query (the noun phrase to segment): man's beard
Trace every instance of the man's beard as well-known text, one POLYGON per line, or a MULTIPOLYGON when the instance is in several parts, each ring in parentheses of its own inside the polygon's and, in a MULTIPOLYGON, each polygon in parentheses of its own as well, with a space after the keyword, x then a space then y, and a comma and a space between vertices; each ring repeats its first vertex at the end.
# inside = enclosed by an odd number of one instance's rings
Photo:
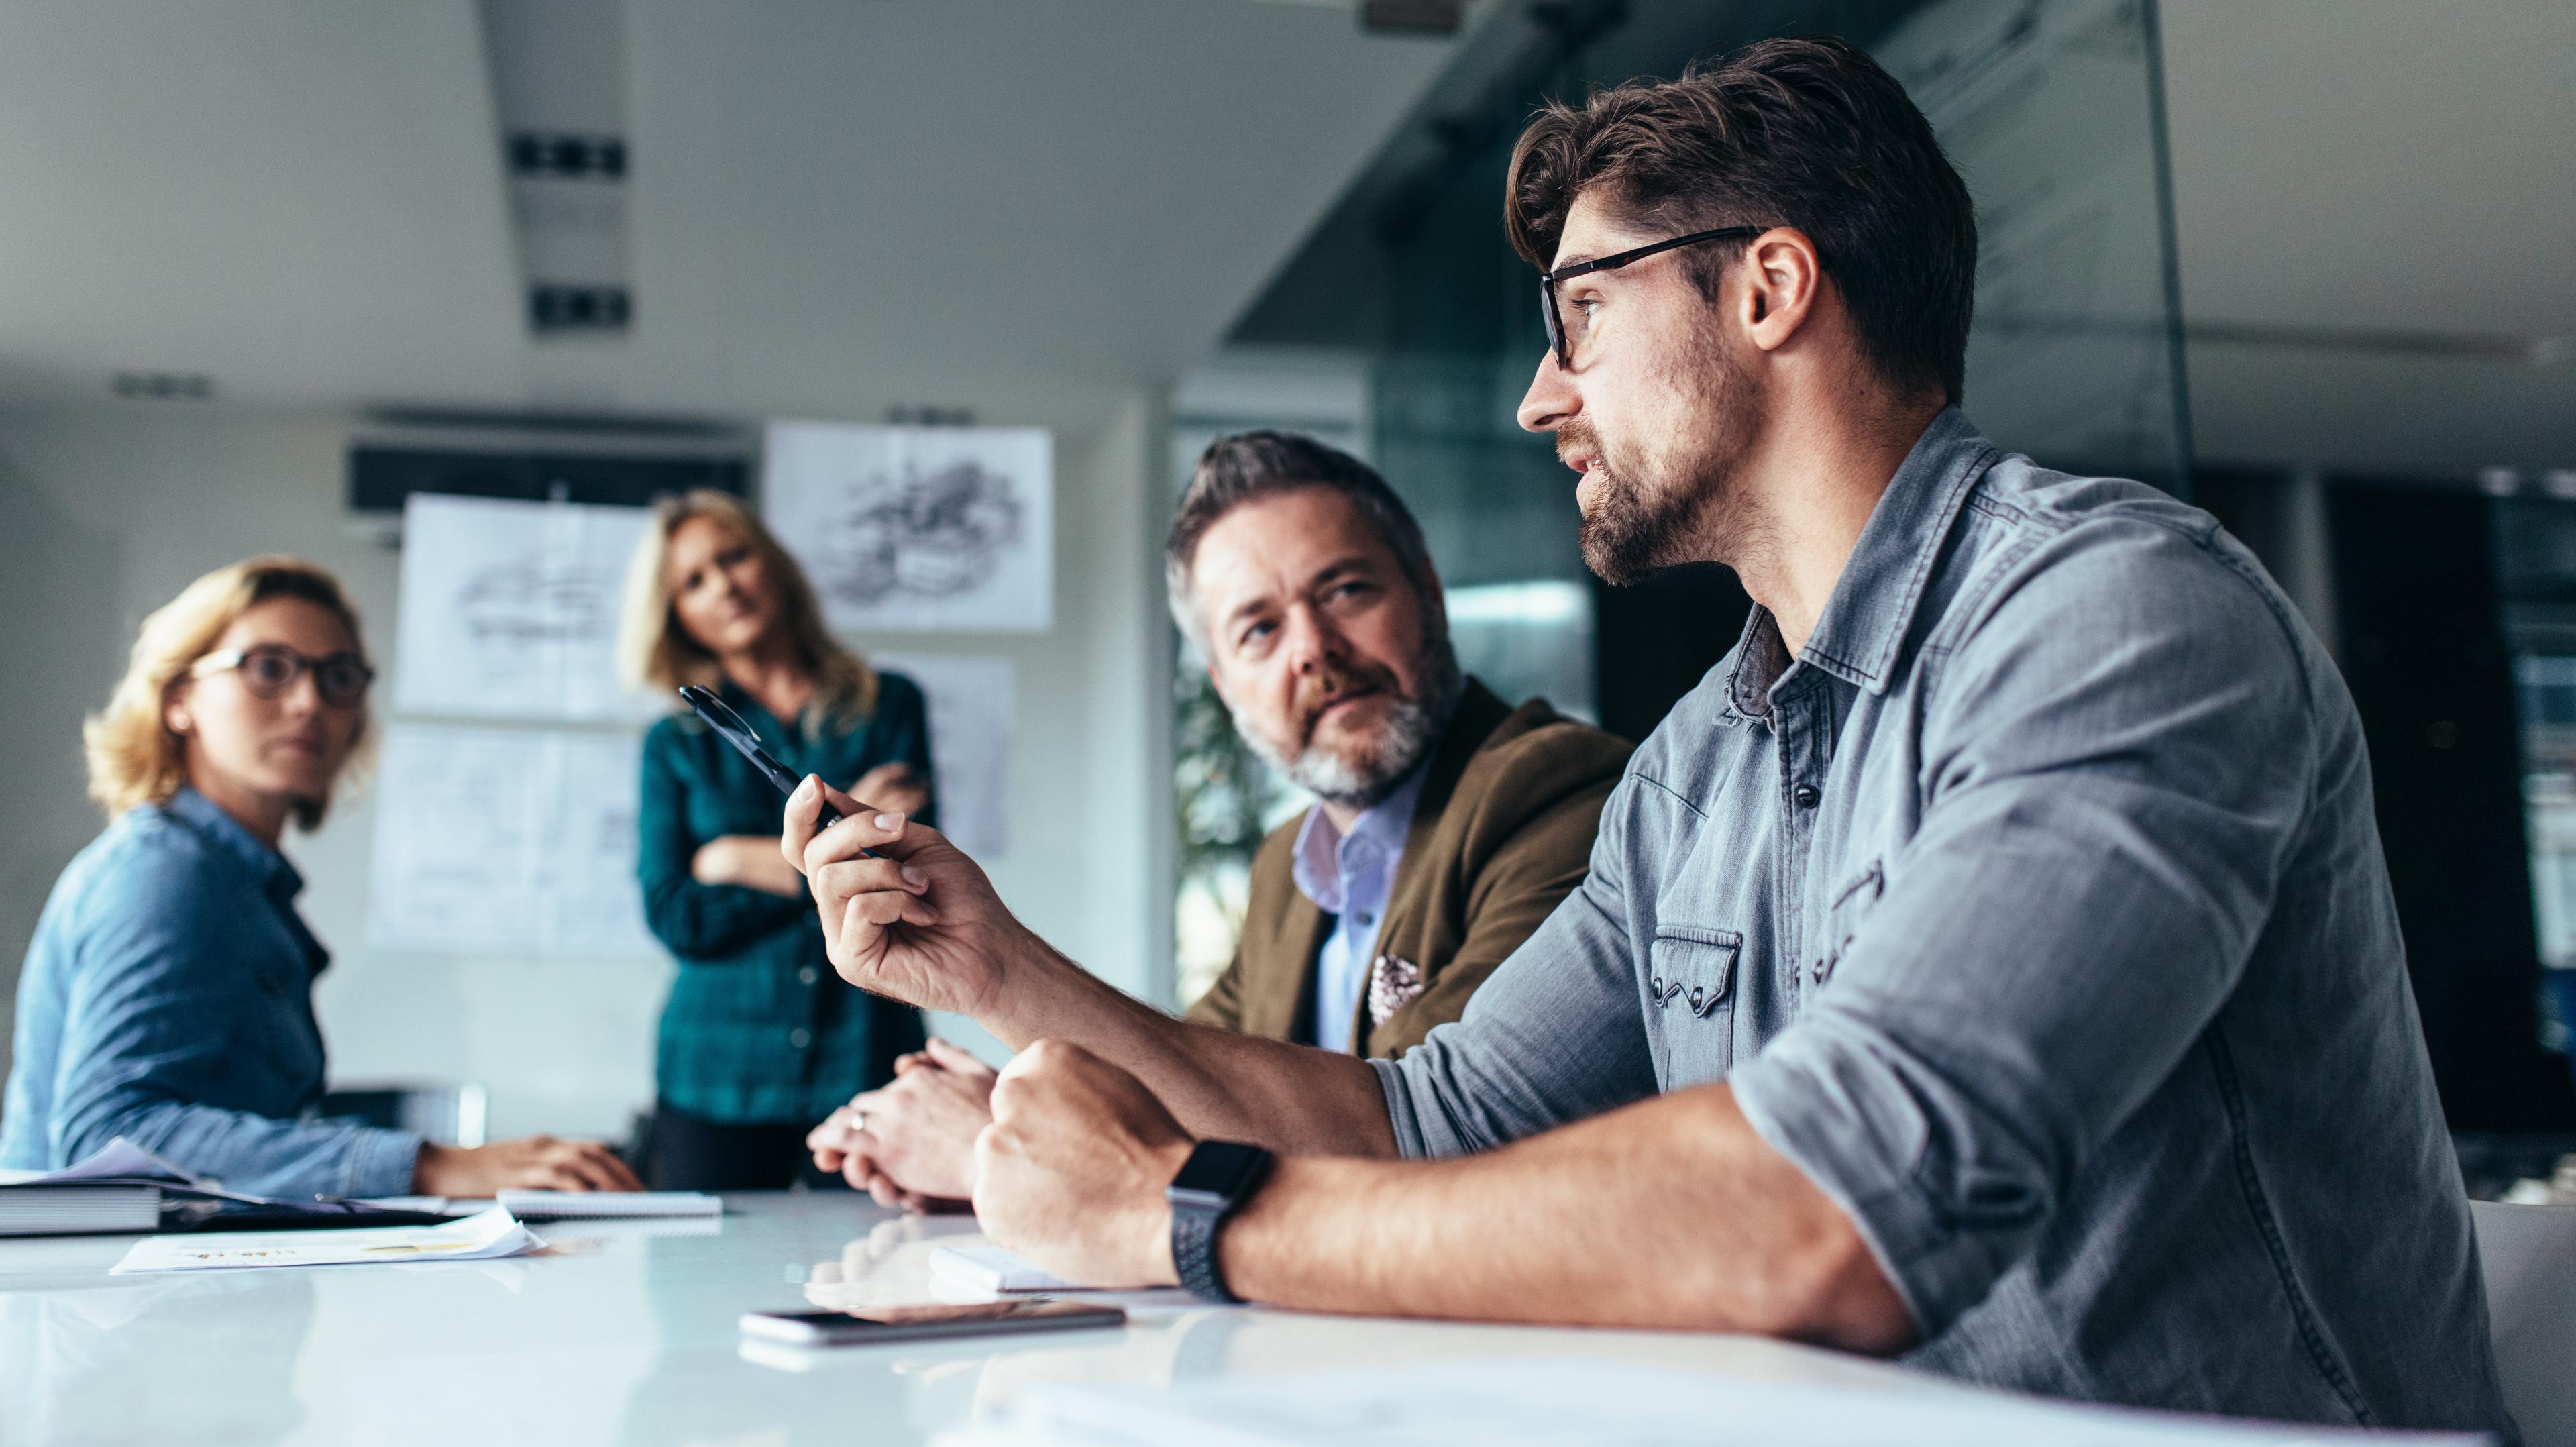
POLYGON ((1676 447, 1665 456, 1634 464, 1624 457, 1614 462, 1587 418, 1576 416, 1557 430, 1558 451, 1592 456, 1593 501, 1582 517, 1579 540, 1585 563, 1604 581, 1617 587, 1633 584, 1662 569, 1696 561, 1734 559, 1753 523, 1737 494, 1736 479, 1760 432, 1759 390, 1751 372, 1720 346, 1713 349, 1701 369, 1699 436, 1681 441, 1698 445, 1696 454, 1676 447))
POLYGON ((1300 738, 1311 739, 1316 715, 1353 685, 1366 685, 1392 701, 1384 725, 1349 758, 1309 744, 1293 757, 1252 729, 1239 711, 1234 717, 1238 735, 1274 771, 1329 802, 1356 809, 1368 808, 1388 797, 1439 743, 1464 685, 1452 645, 1445 633, 1426 641, 1415 670, 1423 685, 1420 697, 1401 697, 1393 671, 1371 666, 1326 671, 1301 693, 1297 731, 1300 738))

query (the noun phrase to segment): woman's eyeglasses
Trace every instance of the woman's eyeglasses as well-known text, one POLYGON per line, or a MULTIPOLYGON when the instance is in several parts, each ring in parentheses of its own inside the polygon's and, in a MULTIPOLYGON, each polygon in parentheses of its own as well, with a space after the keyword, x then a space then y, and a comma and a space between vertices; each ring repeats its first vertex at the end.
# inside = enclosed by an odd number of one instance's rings
POLYGON ((376 674, 356 653, 341 652, 315 658, 283 645, 265 644, 246 649, 227 650, 202 656, 189 670, 191 678, 229 670, 237 672, 244 687, 256 697, 273 700, 282 696, 308 671, 312 673, 320 700, 333 707, 350 708, 362 702, 376 674))
POLYGON ((1547 339, 1561 370, 1572 370, 1574 336, 1570 336, 1560 312, 1556 289, 1558 283, 1588 274, 1619 269, 1651 256, 1680 247, 1718 239, 1756 236, 1771 228, 1756 226, 1733 226, 1688 234, 1608 256, 1572 264, 1541 275, 1542 309, 1547 339))

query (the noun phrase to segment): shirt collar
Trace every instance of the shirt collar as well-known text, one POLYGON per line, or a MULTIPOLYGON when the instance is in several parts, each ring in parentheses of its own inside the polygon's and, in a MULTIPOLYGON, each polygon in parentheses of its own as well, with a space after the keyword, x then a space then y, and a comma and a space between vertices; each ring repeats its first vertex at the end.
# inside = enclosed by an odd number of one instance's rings
POLYGON ((213 848, 244 866, 265 892, 278 900, 291 900, 299 893, 305 881, 282 853, 259 840, 229 814, 191 787, 182 786, 166 805, 166 810, 213 848))
POLYGON ((1346 834, 1336 827, 1320 804, 1309 809, 1292 849, 1292 878, 1302 893, 1328 913, 1340 913, 1345 902, 1343 884, 1353 846, 1361 840, 1375 846, 1380 867, 1389 869, 1405 848, 1409 828, 1427 776, 1430 759, 1428 753, 1391 794, 1359 814, 1346 834))
MULTIPOLYGON (((1891 479, 1845 564, 1812 633, 1797 659, 1874 693, 1884 693, 1939 554, 1971 486, 1999 454, 1956 407, 1946 407, 1925 429, 1891 479)), ((1769 611, 1757 604, 1748 618, 1728 688, 1729 700, 1742 714, 1767 714, 1767 694, 1791 664, 1769 611)))

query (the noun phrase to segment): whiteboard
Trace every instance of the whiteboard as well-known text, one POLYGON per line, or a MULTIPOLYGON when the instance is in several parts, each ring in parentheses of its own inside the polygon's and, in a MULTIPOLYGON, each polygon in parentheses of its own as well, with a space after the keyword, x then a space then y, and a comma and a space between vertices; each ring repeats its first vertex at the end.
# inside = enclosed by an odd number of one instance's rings
POLYGON ((470 717, 610 722, 643 721, 660 712, 656 702, 625 693, 614 672, 614 644, 627 565, 649 521, 644 509, 413 494, 406 505, 393 705, 404 713, 470 717))
POLYGON ((1050 433, 1040 429, 869 426, 777 421, 768 428, 764 456, 763 511, 769 526, 809 574, 832 625, 841 629, 1043 631, 1052 626, 1052 454, 1050 433))
POLYGON ((950 655, 880 654, 871 659, 877 667, 908 676, 923 689, 927 702, 939 816, 945 835, 980 863, 1002 856, 1008 845, 1008 763, 1015 726, 1015 678, 1012 663, 1002 659, 950 655))
POLYGON ((650 956, 661 951, 644 926, 636 869, 640 747, 635 737, 617 733, 396 723, 388 727, 377 785, 367 937, 372 946, 404 950, 650 956))

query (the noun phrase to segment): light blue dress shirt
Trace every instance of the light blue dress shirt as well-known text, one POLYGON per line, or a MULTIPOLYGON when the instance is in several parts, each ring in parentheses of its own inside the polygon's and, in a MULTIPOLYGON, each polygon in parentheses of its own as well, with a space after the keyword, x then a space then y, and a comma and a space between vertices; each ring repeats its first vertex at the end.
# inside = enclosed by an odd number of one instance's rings
POLYGON ((184 787, 168 804, 136 806, 117 819, 66 867, 40 917, 19 983, 13 1060, 0 1119, 0 1168, 52 1170, 70 1166, 122 1135, 196 1174, 217 1177, 237 1192, 291 1199, 399 1194, 410 1190, 420 1136, 310 1117, 325 1092, 326 1059, 310 993, 329 956, 292 906, 303 880, 287 860, 202 796, 184 787))
POLYGON ((1363 812, 1346 835, 1337 828, 1320 805, 1309 810, 1295 842, 1291 873, 1300 891, 1338 922, 1319 955, 1315 992, 1314 1043, 1326 1049, 1348 1053, 1353 1047, 1355 1017, 1370 978, 1372 950, 1404 851, 1408 833, 1427 772, 1426 760, 1387 798, 1363 812))

